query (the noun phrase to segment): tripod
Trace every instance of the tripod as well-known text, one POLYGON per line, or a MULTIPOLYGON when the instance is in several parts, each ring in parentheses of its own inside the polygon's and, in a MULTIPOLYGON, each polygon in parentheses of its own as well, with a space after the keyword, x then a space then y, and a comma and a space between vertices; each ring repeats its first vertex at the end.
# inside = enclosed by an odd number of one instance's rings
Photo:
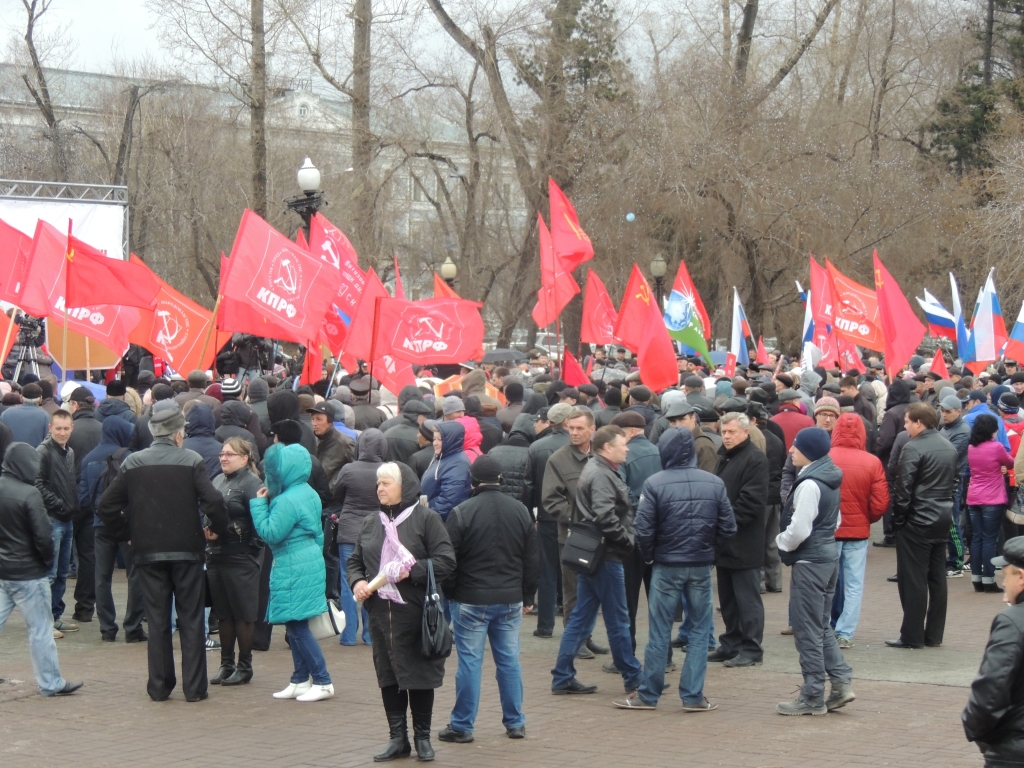
POLYGON ((39 377, 40 373, 39 361, 37 355, 37 348, 33 346, 23 345, 21 347, 13 375, 12 380, 16 382, 19 380, 23 365, 27 364, 29 372, 39 377))

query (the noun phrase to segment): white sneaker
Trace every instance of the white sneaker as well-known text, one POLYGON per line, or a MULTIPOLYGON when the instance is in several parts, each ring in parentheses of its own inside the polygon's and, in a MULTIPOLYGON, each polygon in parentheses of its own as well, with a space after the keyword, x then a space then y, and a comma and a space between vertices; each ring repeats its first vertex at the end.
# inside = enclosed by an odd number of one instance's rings
POLYGON ((332 683, 327 685, 313 685, 309 691, 297 697, 297 701, 304 702, 313 702, 333 697, 334 693, 334 688, 332 683))
POLYGON ((53 637, 55 640, 64 638, 64 633, 59 630, 55 629, 53 629, 53 637))
POLYGON ((312 682, 308 678, 305 682, 297 684, 291 683, 284 690, 274 693, 273 697, 277 699, 294 699, 308 692, 312 687, 312 682))

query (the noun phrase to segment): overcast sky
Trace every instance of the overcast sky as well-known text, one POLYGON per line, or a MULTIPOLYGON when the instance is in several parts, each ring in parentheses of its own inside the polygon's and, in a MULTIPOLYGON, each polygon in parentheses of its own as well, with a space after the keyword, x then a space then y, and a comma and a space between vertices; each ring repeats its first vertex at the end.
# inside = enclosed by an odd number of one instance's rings
MULTIPOLYGON (((162 57, 156 32, 150 28, 154 16, 147 8, 144 0, 53 0, 51 8, 40 23, 46 32, 67 24, 69 41, 73 48, 69 67, 87 71, 111 71, 113 59, 136 60, 149 56, 159 61, 162 57)), ((26 14, 21 0, 0 0, 0 56, 6 56, 11 37, 23 37, 26 14)))

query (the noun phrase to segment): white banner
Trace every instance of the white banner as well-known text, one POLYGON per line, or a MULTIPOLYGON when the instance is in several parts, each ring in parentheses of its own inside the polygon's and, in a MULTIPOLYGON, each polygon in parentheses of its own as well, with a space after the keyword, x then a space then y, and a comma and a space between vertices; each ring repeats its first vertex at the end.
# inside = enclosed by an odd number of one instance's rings
POLYGON ((123 259, 127 257, 123 249, 123 239, 126 204, 46 199, 31 200, 0 197, 0 218, 30 237, 35 233, 37 220, 41 219, 63 232, 67 231, 69 219, 73 222, 72 229, 74 236, 105 253, 109 257, 123 259))

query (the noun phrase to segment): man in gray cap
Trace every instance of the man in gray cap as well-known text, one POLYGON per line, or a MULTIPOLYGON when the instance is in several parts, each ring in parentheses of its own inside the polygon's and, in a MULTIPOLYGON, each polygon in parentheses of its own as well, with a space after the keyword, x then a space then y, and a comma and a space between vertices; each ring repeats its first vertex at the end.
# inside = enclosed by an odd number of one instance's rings
POLYGON ((705 408, 709 409, 713 409, 713 401, 705 395, 705 384, 703 379, 696 375, 690 375, 684 379, 683 384, 686 400, 695 410, 700 410, 705 408))
POLYGON ((385 414, 370 404, 370 395, 371 381, 368 376, 352 380, 349 385, 354 401, 353 409, 355 414, 355 429, 360 432, 366 429, 377 428, 386 420, 385 414))
POLYGON ((957 451, 958 465, 958 479, 953 498, 953 515, 947 547, 947 577, 961 577, 964 565, 964 555, 963 532, 961 523, 962 501, 965 495, 964 480, 968 473, 968 449, 971 429, 962 418, 962 402, 953 394, 942 397, 939 404, 941 420, 940 434, 948 440, 957 451))
POLYGON ((1020 694, 1024 687, 1024 666, 1020 663, 1024 653, 1024 537, 1014 537, 1005 542, 1002 555, 991 559, 993 564, 1003 570, 1003 600, 1009 606, 993 619, 989 639, 978 675, 972 684, 969 699, 961 717, 967 739, 976 743, 984 755, 986 766, 1011 766, 1024 764, 1024 697, 1020 694))
POLYGON ((193 702, 208 698, 204 620, 205 589, 204 558, 206 541, 225 534, 229 520, 221 493, 214 488, 202 458, 195 452, 181 448, 185 435, 185 418, 177 404, 166 399, 154 404, 149 426, 155 440, 150 447, 130 455, 97 503, 97 513, 115 540, 131 542, 136 570, 143 594, 150 635, 148 646, 149 681, 146 689, 154 702, 168 699, 176 684, 170 624, 172 596, 176 605, 182 662, 183 690, 187 701, 193 702))
POLYGON ((465 406, 463 400, 456 396, 448 396, 443 399, 442 404, 443 421, 453 421, 458 419, 465 415, 465 406))
POLYGON ((670 427, 679 427, 689 429, 693 435, 697 459, 697 467, 702 470, 713 473, 718 460, 717 450, 719 446, 710 435, 701 428, 695 408, 688 402, 680 402, 671 404, 665 415, 668 420, 670 427))

